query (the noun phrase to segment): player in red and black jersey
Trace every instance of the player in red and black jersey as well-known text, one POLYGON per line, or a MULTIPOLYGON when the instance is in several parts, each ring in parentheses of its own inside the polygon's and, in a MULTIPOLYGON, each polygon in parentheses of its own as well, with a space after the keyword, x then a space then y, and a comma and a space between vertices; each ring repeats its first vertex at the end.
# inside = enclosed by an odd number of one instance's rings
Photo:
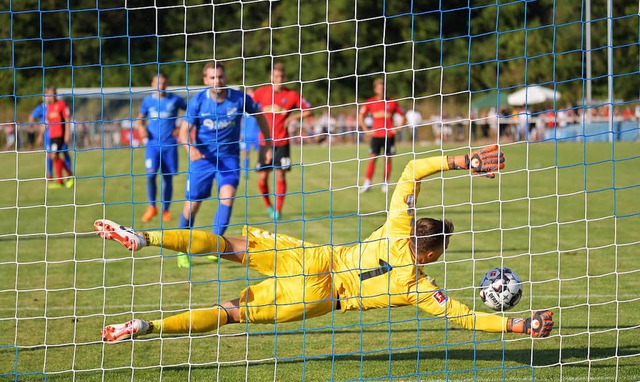
POLYGON ((290 154, 289 136, 287 126, 290 121, 306 117, 311 114, 310 105, 299 93, 294 90, 286 88, 283 84, 285 72, 283 64, 277 62, 273 67, 271 75, 272 84, 258 88, 254 93, 253 97, 255 102, 260 104, 271 130, 272 141, 265 141, 261 132, 260 137, 259 166, 259 174, 258 187, 263 197, 264 203, 272 220, 278 220, 283 206, 286 189, 286 180, 285 173, 290 170, 291 163, 290 154), (269 195, 269 189, 268 180, 271 169, 275 169, 276 193, 276 201, 274 210, 269 195), (265 152, 274 145, 273 161, 266 161, 265 152), (300 113, 292 113, 293 110, 300 110, 300 113))
POLYGON ((394 114, 399 114, 402 118, 399 125, 405 125, 405 114, 403 110, 395 100, 385 97, 385 87, 383 79, 377 78, 374 82, 373 86, 374 92, 374 96, 366 100, 365 105, 360 108, 359 117, 359 125, 365 131, 369 131, 372 135, 369 154, 370 159, 367 167, 365 182, 360 192, 367 192, 370 188, 375 167, 376 159, 384 148, 385 161, 384 182, 382 186, 382 191, 386 193, 388 180, 391 172, 391 156, 395 154, 395 131, 393 128, 393 118, 394 114), (371 115, 373 122, 371 128, 367 127, 365 123, 365 116, 371 115))
POLYGON ((60 153, 65 150, 69 142, 70 130, 67 126, 70 119, 70 113, 69 108, 65 101, 57 98, 57 93, 56 88, 52 86, 47 89, 45 93, 45 100, 46 110, 41 131, 42 136, 47 130, 49 135, 49 143, 48 156, 52 160, 55 173, 55 180, 49 184, 49 188, 60 188, 64 185, 62 172, 65 165, 63 161, 60 157, 60 153))

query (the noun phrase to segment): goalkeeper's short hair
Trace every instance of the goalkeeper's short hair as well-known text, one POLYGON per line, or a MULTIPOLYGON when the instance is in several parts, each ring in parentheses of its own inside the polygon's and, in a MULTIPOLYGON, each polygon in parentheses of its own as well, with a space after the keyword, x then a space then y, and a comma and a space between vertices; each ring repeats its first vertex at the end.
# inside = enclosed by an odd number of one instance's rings
POLYGON ((414 236, 412 241, 415 243, 415 255, 424 253, 428 250, 439 248, 445 249, 449 241, 445 239, 454 232, 454 225, 449 219, 442 220, 430 218, 420 218, 414 225, 414 236))

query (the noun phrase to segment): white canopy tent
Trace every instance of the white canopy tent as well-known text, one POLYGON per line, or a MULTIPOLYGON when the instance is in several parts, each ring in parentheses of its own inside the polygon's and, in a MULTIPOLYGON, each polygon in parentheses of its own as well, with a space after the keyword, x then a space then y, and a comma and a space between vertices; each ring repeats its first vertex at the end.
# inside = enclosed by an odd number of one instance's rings
POLYGON ((561 93, 551 89, 540 86, 529 86, 513 93, 508 96, 508 104, 514 106, 519 106, 537 104, 561 99, 561 93))

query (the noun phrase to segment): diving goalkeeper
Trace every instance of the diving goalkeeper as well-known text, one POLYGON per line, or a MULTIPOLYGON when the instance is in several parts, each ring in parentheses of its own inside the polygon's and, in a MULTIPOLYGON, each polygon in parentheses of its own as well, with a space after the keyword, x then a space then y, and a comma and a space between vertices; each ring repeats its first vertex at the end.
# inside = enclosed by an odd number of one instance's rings
POLYGON ((93 227, 102 238, 116 240, 133 252, 149 245, 196 255, 217 255, 224 259, 237 262, 270 277, 241 291, 238 298, 208 309, 195 309, 157 320, 149 321, 135 319, 123 324, 108 325, 99 333, 105 342, 115 342, 146 334, 182 334, 212 332, 224 325, 235 323, 268 323, 298 321, 324 315, 335 310, 363 310, 413 305, 434 316, 443 317, 469 330, 524 333, 536 337, 548 337, 553 327, 553 313, 548 310, 535 311, 528 318, 508 318, 501 315, 475 312, 460 302, 448 297, 433 279, 423 273, 422 266, 437 261, 448 246, 453 227, 450 221, 425 218, 414 221, 414 205, 420 190, 420 180, 437 172, 455 169, 464 169, 493 178, 493 172, 504 167, 504 157, 495 145, 463 156, 434 157, 410 161, 405 168, 393 194, 386 222, 363 242, 350 246, 318 245, 280 234, 273 234, 253 227, 244 227, 241 237, 219 236, 205 231, 175 230, 137 232, 108 220, 97 220, 93 227))

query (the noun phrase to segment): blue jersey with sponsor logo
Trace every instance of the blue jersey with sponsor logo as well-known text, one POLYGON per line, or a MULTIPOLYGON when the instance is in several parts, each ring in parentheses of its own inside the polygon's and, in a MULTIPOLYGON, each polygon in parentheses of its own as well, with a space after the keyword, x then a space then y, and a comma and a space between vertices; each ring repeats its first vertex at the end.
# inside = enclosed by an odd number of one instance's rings
POLYGON ((190 100, 184 120, 196 128, 196 146, 205 157, 211 157, 229 155, 239 155, 239 142, 241 127, 241 122, 244 112, 253 113, 259 112, 259 108, 252 98, 242 92, 232 89, 227 89, 226 97, 221 103, 212 98, 210 90, 206 89, 198 94, 190 100))
POLYGON ((165 93, 165 97, 158 97, 157 94, 150 95, 144 98, 140 107, 140 114, 148 118, 147 128, 149 139, 148 145, 157 145, 164 144, 173 146, 176 142, 173 132, 176 127, 176 119, 180 109, 186 110, 186 102, 180 97, 170 93, 165 93))

